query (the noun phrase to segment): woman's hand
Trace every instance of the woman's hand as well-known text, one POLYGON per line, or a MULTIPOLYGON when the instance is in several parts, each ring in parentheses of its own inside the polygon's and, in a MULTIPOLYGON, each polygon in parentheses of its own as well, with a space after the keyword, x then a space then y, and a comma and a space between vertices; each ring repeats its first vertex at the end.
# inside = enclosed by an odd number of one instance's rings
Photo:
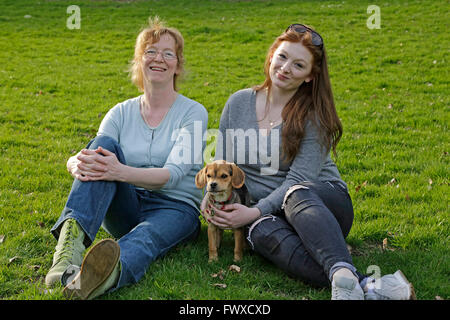
POLYGON ((232 204, 226 205, 222 209, 214 208, 215 214, 207 220, 220 228, 227 229, 235 229, 246 225, 254 221, 260 217, 261 213, 259 209, 255 207, 251 208, 241 204, 236 203, 232 204))
POLYGON ((79 152, 71 162, 71 173, 73 176, 81 181, 97 181, 101 180, 106 181, 120 181, 122 170, 124 165, 119 162, 115 154, 99 146, 96 150, 84 149, 79 152))
POLYGON ((89 181, 97 181, 101 180, 106 181, 123 181, 122 177, 125 166, 119 161, 114 153, 108 150, 101 147, 99 147, 95 150, 82 150, 82 154, 78 158, 81 162, 77 167, 89 177, 89 181))
POLYGON ((208 200, 208 195, 207 197, 206 193, 201 203, 200 207, 200 211, 203 217, 204 217, 204 214, 203 214, 206 208, 206 204, 208 200))
POLYGON ((93 175, 96 173, 81 170, 78 166, 81 162, 78 158, 83 152, 83 150, 68 159, 68 160, 66 165, 68 170, 72 177, 77 179, 81 181, 89 181, 89 176, 93 175))

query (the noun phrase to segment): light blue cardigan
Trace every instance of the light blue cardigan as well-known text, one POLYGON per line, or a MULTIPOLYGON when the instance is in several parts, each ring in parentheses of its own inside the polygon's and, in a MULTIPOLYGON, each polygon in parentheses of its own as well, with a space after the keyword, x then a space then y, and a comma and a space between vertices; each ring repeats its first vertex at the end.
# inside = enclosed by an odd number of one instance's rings
POLYGON ((106 135, 116 140, 122 148, 128 166, 140 168, 167 168, 171 174, 167 183, 160 189, 152 191, 161 193, 169 197, 186 202, 191 205, 198 208, 202 198, 202 191, 195 186, 195 175, 203 166, 203 153, 206 143, 203 138, 207 128, 208 120, 208 114, 206 110, 201 104, 178 93, 177 98, 164 118, 157 127, 149 127, 140 114, 140 102, 141 96, 127 100, 114 106, 105 116, 101 123, 97 135, 106 135))

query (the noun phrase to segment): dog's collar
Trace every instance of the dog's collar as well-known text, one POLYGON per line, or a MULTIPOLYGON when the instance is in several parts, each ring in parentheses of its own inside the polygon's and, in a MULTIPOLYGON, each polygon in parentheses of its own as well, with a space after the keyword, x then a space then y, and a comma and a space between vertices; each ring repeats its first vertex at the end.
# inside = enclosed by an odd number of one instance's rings
POLYGON ((231 203, 235 202, 233 201, 237 195, 235 192, 231 192, 230 195, 227 200, 223 201, 219 201, 215 200, 215 198, 213 194, 210 194, 209 200, 214 204, 218 204, 223 206, 230 203, 231 203))

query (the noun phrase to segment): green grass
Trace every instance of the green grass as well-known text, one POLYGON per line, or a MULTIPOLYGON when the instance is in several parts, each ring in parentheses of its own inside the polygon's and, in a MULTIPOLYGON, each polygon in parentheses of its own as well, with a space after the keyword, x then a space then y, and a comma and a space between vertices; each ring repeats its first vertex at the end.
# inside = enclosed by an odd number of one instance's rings
MULTIPOLYGON (((449 277, 449 120, 448 1, 334 1, 76 1, 81 9, 81 30, 66 29, 67 8, 73 1, 31 1, 3 0, 0 15, 0 225, 0 299, 62 299, 59 291, 47 292, 43 280, 51 264, 55 241, 49 232, 64 206, 72 181, 65 168, 66 159, 82 148, 94 136, 102 118, 112 106, 138 94, 126 72, 137 34, 150 15, 158 15, 183 33, 185 40, 186 73, 179 92, 205 105, 209 112, 209 128, 217 128, 221 111, 229 95, 237 90, 262 82, 265 55, 274 38, 291 23, 300 21, 315 27, 324 37, 329 59, 329 68, 337 107, 344 126, 344 134, 338 148, 337 164, 344 179, 348 183, 355 208, 355 220, 347 242, 351 245, 355 266, 364 273, 370 265, 377 265, 383 275, 401 269, 414 284, 419 299, 450 298, 449 277), (379 4, 381 11, 381 29, 368 30, 366 9, 370 4, 379 4), (383 238, 388 240, 388 249, 382 250, 383 238)), ((199 239, 175 250, 152 265, 143 279, 136 285, 123 288, 103 298, 112 299, 330 299, 330 290, 313 288, 287 276, 260 256, 247 252, 239 274, 227 270, 232 263, 232 241, 230 233, 226 233, 219 263, 208 264, 206 228, 204 224, 199 239), (222 269, 225 279, 211 278, 222 269), (215 287, 214 283, 226 283, 226 289, 215 287)), ((102 230, 97 239, 109 236, 102 230)))

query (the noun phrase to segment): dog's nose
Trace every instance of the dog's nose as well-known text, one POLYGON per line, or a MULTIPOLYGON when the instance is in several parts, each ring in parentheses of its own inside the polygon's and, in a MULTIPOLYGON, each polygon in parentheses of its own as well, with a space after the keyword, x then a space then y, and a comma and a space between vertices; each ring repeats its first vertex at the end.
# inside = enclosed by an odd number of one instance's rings
POLYGON ((217 183, 216 182, 212 182, 210 185, 211 189, 215 189, 217 187, 217 183))

